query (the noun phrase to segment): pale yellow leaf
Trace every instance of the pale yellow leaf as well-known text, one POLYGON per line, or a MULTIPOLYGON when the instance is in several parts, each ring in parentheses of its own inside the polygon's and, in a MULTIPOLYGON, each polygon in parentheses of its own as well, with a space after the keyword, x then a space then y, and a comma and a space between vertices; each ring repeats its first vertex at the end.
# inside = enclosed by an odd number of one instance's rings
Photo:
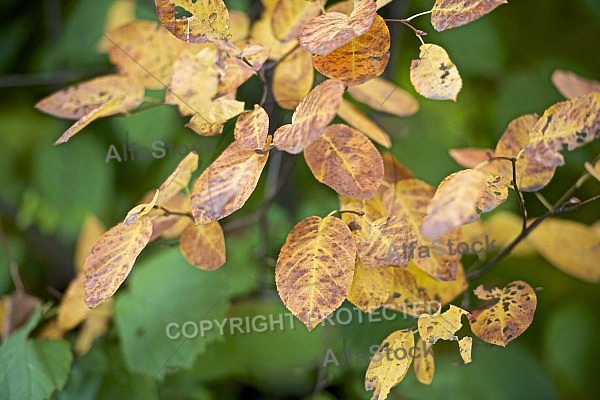
POLYGON ((75 278, 69 285, 62 298, 59 305, 57 319, 57 326, 64 331, 71 330, 85 320, 91 311, 84 302, 84 278, 83 274, 79 274, 75 278))
POLYGON ((468 336, 465 336, 458 341, 459 350, 461 357, 466 365, 472 361, 471 353, 472 349, 472 338, 468 336))
POLYGON ((346 100, 343 99, 337 114, 350 125, 360 131, 372 140, 381 145, 388 148, 391 147, 391 140, 390 136, 365 114, 363 113, 356 107, 346 100))
POLYGON ((320 14, 327 0, 279 0, 272 13, 271 20, 272 30, 275 37, 283 42, 289 41, 297 38, 305 24, 313 18, 320 14))
POLYGON ((375 78, 359 85, 349 87, 348 92, 356 99, 368 105, 373 109, 402 117, 411 115, 417 112, 419 108, 418 102, 405 90, 382 78, 375 78))
POLYGON ((427 314, 421 314, 418 319, 418 328, 420 336, 424 341, 430 344, 434 344, 438 340, 454 340, 458 341, 458 337, 454 334, 462 327, 461 316, 468 314, 468 312, 451 304, 448 310, 440 314, 431 315, 427 314))
POLYGON ((223 0, 202 0, 198 1, 178 0, 155 0, 155 5, 158 17, 167 30, 180 39, 186 42, 193 43, 203 43, 208 41, 227 40, 231 37, 229 30, 230 26, 230 20, 228 10, 223 0), (191 14, 188 18, 181 11, 191 14))
POLYGON ((75 248, 74 263, 76 273, 82 272, 84 264, 89 252, 94 244, 102 235, 105 231, 105 228, 101 221, 94 215, 90 214, 85 217, 83 224, 78 236, 76 246, 75 248))
POLYGON ((420 48, 420 54, 418 60, 412 60, 410 68, 410 79, 416 91, 423 96, 430 99, 439 100, 451 100, 456 101, 457 96, 461 89, 462 85, 462 80, 456 67, 450 59, 445 49, 437 45, 431 44, 423 44, 420 48))
POLYGON ((123 222, 124 225, 128 226, 136 222, 140 218, 146 215, 153 209, 157 202, 160 191, 156 190, 154 195, 150 202, 137 205, 129 211, 123 222))
POLYGON ((158 190, 159 192, 156 202, 159 206, 163 206, 178 193, 182 190, 187 188, 192 175, 198 168, 199 155, 193 152, 191 152, 186 155, 169 176, 161 185, 158 190))
MULTIPOLYGON (((435 365, 433 356, 428 353, 425 355, 420 354, 420 357, 415 357, 414 362, 414 369, 415 375, 418 381, 423 384, 427 385, 431 384, 434 376, 435 370, 435 365)), ((427 344, 419 337, 415 348, 424 349, 427 344)))
POLYGON ((305 98, 312 88, 314 77, 314 72, 311 54, 299 47, 279 62, 275 68, 274 72, 272 85, 274 98, 279 106, 286 109, 293 109, 297 107, 301 100, 305 98))

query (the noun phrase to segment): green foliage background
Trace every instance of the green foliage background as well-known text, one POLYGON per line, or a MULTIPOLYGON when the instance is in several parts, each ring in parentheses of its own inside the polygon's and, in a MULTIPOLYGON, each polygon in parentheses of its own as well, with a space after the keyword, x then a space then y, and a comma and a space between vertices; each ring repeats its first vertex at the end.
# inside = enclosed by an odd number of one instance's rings
MULTIPOLYGON (((310 334, 298 323, 290 330, 219 337, 215 331, 203 338, 175 341, 166 338, 165 327, 169 322, 286 313, 274 289, 272 267, 259 265, 258 251, 274 259, 287 233, 299 219, 312 214, 324 215, 338 206, 334 192, 314 181, 301 157, 295 163, 282 200, 268 211, 269 237, 260 236, 256 225, 227 234, 228 262, 224 269, 209 273, 193 269, 168 242, 152 246, 142 254, 126 284, 116 295, 116 315, 109 331, 84 358, 73 358, 67 348, 77 333, 69 333, 64 340, 51 343, 23 340, 40 316, 34 315, 27 326, 0 347, 0 399, 9 398, 8 382, 23 386, 26 374, 13 374, 30 354, 41 354, 55 374, 44 378, 50 388, 30 398, 42 398, 67 379, 65 387, 52 396, 57 399, 177 399, 276 398, 355 399, 369 398, 362 385, 367 362, 322 366, 325 349, 332 348, 337 356, 346 347, 366 349, 396 329, 415 325, 412 319, 359 324, 355 314, 351 325, 319 328, 310 334)), ((72 253, 85 214, 94 213, 109 227, 119 221, 147 190, 157 186, 175 166, 179 158, 105 163, 108 147, 129 141, 148 146, 156 140, 191 143, 199 139, 170 106, 160 106, 95 122, 65 145, 51 146, 69 123, 37 112, 32 106, 41 98, 72 83, 113 71, 105 55, 95 51, 110 0, 24 2, 5 0, 0 4, 0 215, 13 258, 18 262, 28 292, 54 304, 73 276, 72 253)), ((414 24, 429 33, 425 41, 444 45, 460 71, 465 83, 456 103, 419 99, 421 110, 415 116, 402 119, 376 113, 371 114, 393 137, 393 153, 418 176, 434 185, 459 168, 446 153, 450 147, 493 147, 510 120, 525 113, 540 112, 562 98, 549 81, 551 72, 558 67, 600 80, 600 2, 596 0, 550 1, 545 0, 513 1, 473 24, 437 34, 424 16, 414 24)), ((538 257, 523 258, 509 257, 470 287, 500 285, 519 278, 544 290, 538 293, 538 306, 532 327, 503 350, 474 339, 473 364, 462 365, 453 343, 436 346, 436 375, 430 387, 418 384, 411 371, 390 398, 425 399, 512 399, 597 398, 600 388, 597 372, 600 323, 598 287, 571 278, 538 257)), ((392 57, 386 76, 410 91, 408 67, 418 55, 418 41, 406 27, 392 24, 392 57)), ((581 174, 583 163, 600 151, 597 143, 567 155, 567 163, 542 193, 553 201, 581 174)), ((382 13, 387 17, 402 18, 431 7, 433 1, 396 1, 382 13)), ((0 258, 0 295, 14 291, 5 253, 0 258)), ((600 219, 600 209, 593 205, 567 217, 588 223, 600 219)), ((261 84, 255 79, 242 87, 240 94, 250 102, 260 99, 261 84)), ((260 188, 243 209, 224 222, 231 221, 258 208, 263 197, 260 188)), ((230 125, 222 139, 203 139, 208 149, 220 149, 233 138, 230 125)), ((137 13, 140 18, 154 18, 152 0, 139 0, 137 13)), ((225 1, 229 7, 257 13, 254 0, 225 1)), ((583 199, 598 192, 599 182, 589 182, 578 192, 583 199)), ((531 216, 544 211, 534 196, 525 196, 531 216)), ((201 157, 201 169, 210 163, 209 152, 201 157)), ((513 197, 503 208, 518 210, 513 197)))

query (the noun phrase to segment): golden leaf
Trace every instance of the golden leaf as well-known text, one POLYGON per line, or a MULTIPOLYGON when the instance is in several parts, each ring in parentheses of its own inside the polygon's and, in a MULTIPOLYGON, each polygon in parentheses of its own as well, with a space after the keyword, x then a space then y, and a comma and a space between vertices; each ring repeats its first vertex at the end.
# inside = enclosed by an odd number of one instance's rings
POLYGON ((346 100, 343 99, 337 114, 350 125, 360 131, 372 140, 387 148, 391 147, 391 137, 373 121, 356 107, 346 100))
POLYGON ((194 184, 191 195, 191 208, 196 224, 204 224, 221 219, 240 209, 251 195, 255 188, 268 158, 268 152, 263 154, 241 149, 234 140, 213 163, 206 168, 194 184))
POLYGON ((479 213, 488 212, 496 207, 507 199, 509 182, 502 178, 490 175, 480 170, 468 169, 451 174, 440 183, 430 204, 420 230, 423 235, 430 239, 437 239, 446 233, 462 225, 470 223, 479 218, 479 213))
POLYGON ((416 91, 423 96, 430 99, 439 100, 451 100, 456 101, 457 96, 461 89, 462 85, 462 80, 456 67, 450 59, 447 53, 442 47, 432 44, 423 44, 420 48, 420 54, 418 60, 412 60, 410 68, 410 79, 416 91))
POLYGON ((199 109, 201 113, 196 113, 186 125, 188 127, 200 135, 207 136, 217 135, 222 133, 223 125, 230 119, 242 113, 244 110, 245 103, 232 99, 220 98, 199 109))
MULTIPOLYGON (((429 385, 432 381, 434 376, 435 370, 435 365, 433 356, 428 353, 426 355, 422 355, 419 357, 415 357, 414 362, 414 369, 415 375, 418 381, 423 384, 429 385)), ((426 343, 420 338, 419 338, 416 345, 416 348, 426 348, 426 343)))
POLYGON ((105 227, 99 219, 95 215, 91 214, 86 216, 84 220, 83 225, 79 233, 75 249, 74 264, 76 273, 81 272, 87 256, 94 244, 102 235, 105 231, 105 227))
POLYGON ((83 274, 78 274, 71 282, 62 297, 59 305, 57 319, 57 326, 64 331, 71 330, 85 320, 91 311, 84 302, 84 278, 83 274))
POLYGON ((502 289, 494 288, 490 290, 485 290, 482 285, 478 286, 474 292, 477 298, 492 302, 482 307, 472 311, 469 320, 472 332, 481 339, 491 344, 505 346, 511 341, 521 335, 529 326, 533 319, 537 303, 537 299, 534 290, 526 283, 522 281, 513 281, 502 289))
MULTIPOLYGON (((135 12, 136 4, 135 0, 114 0, 107 11, 103 28, 103 32, 110 32, 136 19, 135 12)), ((96 46, 96 49, 100 52, 107 52, 110 41, 104 36, 102 36, 96 46)))
POLYGON ((275 270, 277 290, 285 306, 311 330, 321 321, 341 305, 351 287, 356 253, 356 247, 349 228, 338 218, 331 216, 323 218, 313 216, 304 219, 297 224, 288 235, 280 251, 275 270))
POLYGON ((448 310, 440 314, 433 315, 425 314, 421 314, 418 319, 418 328, 421 339, 429 344, 433 344, 439 340, 458 340, 458 337, 454 334, 462 327, 461 316, 469 313, 468 312, 451 304, 448 310))
POLYGON ((222 266, 226 262, 225 242, 222 228, 218 222, 210 222, 209 224, 197 225, 190 223, 186 229, 182 232, 179 243, 179 247, 186 260, 191 264, 202 270, 214 270, 222 266))
POLYGON ((239 116, 236 123, 234 131, 234 137, 239 147, 244 150, 248 150, 252 151, 257 150, 264 150, 269 128, 269 117, 266 111, 259 105, 255 105, 253 111, 246 111, 239 116))
POLYGON ((326 128, 320 137, 304 150, 304 156, 309 167, 316 179, 334 189, 338 194, 359 199, 370 199, 378 189, 384 173, 383 162, 379 153, 373 144, 360 132, 346 125, 340 124, 335 124, 326 128))
POLYGON ((93 308, 112 296, 128 276, 137 257, 146 245, 152 234, 152 221, 147 215, 138 219, 132 224, 128 226, 120 223, 109 230, 97 241, 90 251, 83 268, 84 278, 84 298, 86 306, 93 308))
POLYGON ((368 367, 365 377, 365 388, 367 391, 374 390, 371 400, 382 400, 387 398, 391 388, 401 382, 408 370, 412 361, 411 357, 406 356, 414 346, 414 334, 411 330, 407 332, 398 330, 386 337, 374 355, 368 367), (396 355, 398 350, 403 350, 404 357, 396 355))
POLYGON ((355 0, 353 12, 349 15, 337 12, 328 12, 312 19, 305 24, 299 37, 299 42, 300 46, 311 53, 326 56, 334 50, 344 45, 353 39, 366 33, 370 28, 376 13, 376 4, 371 0, 355 0))
POLYGON ((283 42, 289 41, 297 38, 305 24, 321 12, 327 0, 279 0, 273 10, 271 18, 272 31, 275 37, 283 42))
POLYGON ((182 190, 187 188, 192 175, 198 168, 199 155, 193 152, 191 152, 186 155, 169 176, 160 186, 158 190, 159 192, 156 204, 163 206, 179 193, 182 190))
POLYGON ((380 78, 375 78, 359 85, 349 87, 348 92, 356 99, 368 105, 375 110, 403 117, 411 115, 417 112, 419 108, 419 104, 411 94, 390 82, 380 78))
POLYGON ((274 35, 271 22, 274 8, 276 4, 276 1, 271 2, 267 1, 263 1, 264 8, 259 19, 253 23, 251 31, 251 39, 258 43, 266 49, 269 55, 269 59, 277 61, 278 60, 297 46, 297 40, 293 40, 285 42, 280 42, 274 35))
POLYGON ((555 70, 552 75, 552 83, 564 97, 570 99, 586 95, 595 92, 600 92, 600 82, 587 79, 569 71, 555 70))
POLYGON ((167 30, 176 37, 188 43, 202 43, 210 41, 223 40, 228 40, 230 36, 229 30, 230 22, 228 10, 225 4, 222 0, 201 0, 197 1, 175 0, 155 0, 155 5, 158 17, 167 30), (184 13, 191 14, 189 17, 184 15, 177 16, 184 13))
POLYGON ((552 218, 548 218, 529 234, 528 240, 537 250, 541 255, 563 272, 587 282, 594 283, 600 282, 600 235, 590 227, 574 221, 552 218))
POLYGON ((405 179, 413 178, 414 177, 411 171, 398 162, 391 152, 386 152, 382 154, 382 158, 384 163, 384 181, 389 183, 394 184, 399 181, 405 179))
POLYGON ((143 203, 136 206, 129 211, 125 218, 123 222, 124 225, 128 226, 134 223, 140 218, 146 215, 153 209, 157 202, 160 191, 156 190, 153 197, 149 203, 143 203))
POLYGON ((323 132, 327 126, 335 116, 342 100, 344 89, 344 84, 340 81, 335 79, 331 79, 323 82, 315 87, 300 103, 293 114, 291 124, 287 124, 280 127, 275 131, 273 141, 276 148, 292 154, 298 154, 305 148, 314 142, 323 132))
POLYGON ((247 38, 250 32, 250 20, 248 15, 244 12, 236 10, 229 10, 230 24, 230 33, 231 37, 228 39, 233 43, 247 38))
POLYGON ((465 25, 489 13, 499 6, 507 3, 507 0, 437 0, 432 8, 431 21, 432 24, 437 31, 441 31, 465 25))
POLYGON ((161 205, 170 212, 167 212, 161 209, 153 209, 149 215, 152 221, 153 228, 150 242, 159 237, 170 239, 180 236, 183 231, 192 219, 191 214, 190 197, 181 193, 177 194, 161 205))
POLYGON ((301 101, 310 91, 312 87, 314 78, 314 72, 311 54, 299 47, 279 62, 275 68, 272 81, 273 95, 278 105, 283 108, 288 109, 295 109, 301 101))
POLYGON ((164 89, 170 82, 172 65, 184 48, 185 43, 175 38, 162 26, 150 21, 136 20, 106 34, 108 42, 108 53, 110 61, 117 66, 119 73, 137 79, 148 89, 164 89))
POLYGON ((382 306, 390 295, 390 291, 393 284, 392 267, 382 268, 373 268, 367 267, 358 260, 356 264, 351 287, 347 295, 348 301, 360 308, 364 313, 369 313, 382 306))
POLYGON ((465 336, 458 341, 460 355, 463 360, 465 364, 472 362, 471 352, 472 350, 472 338, 468 336, 465 336))
POLYGON ((345 85, 350 86, 358 85, 378 76, 382 74, 386 67, 389 59, 390 36, 388 28, 384 20, 380 16, 376 15, 371 26, 367 32, 333 51, 326 56, 316 55, 313 58, 314 67, 322 74, 330 78, 335 78, 341 80, 345 85))

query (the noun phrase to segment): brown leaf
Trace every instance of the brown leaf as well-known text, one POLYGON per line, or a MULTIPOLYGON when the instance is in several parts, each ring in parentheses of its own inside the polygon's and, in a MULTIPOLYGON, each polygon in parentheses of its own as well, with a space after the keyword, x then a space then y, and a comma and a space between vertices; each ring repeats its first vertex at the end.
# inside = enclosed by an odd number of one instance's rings
POLYGON ((366 33, 370 28, 376 13, 376 3, 371 0, 354 0, 354 8, 350 16, 337 12, 328 12, 312 19, 303 28, 299 40, 300 46, 311 53, 326 56, 334 50, 347 43, 353 39, 366 33))
POLYGON ((358 85, 378 76, 382 74, 386 67, 389 59, 390 36, 388 28, 384 20, 380 16, 376 15, 371 26, 367 32, 333 51, 326 56, 316 55, 313 58, 314 67, 322 74, 330 78, 340 79, 345 85, 350 86, 358 85))
POLYGON ((40 299, 18 290, 10 296, 3 296, 0 300, 0 329, 2 340, 6 341, 10 334, 25 324, 36 309, 41 303, 40 299))
POLYGON ((311 330, 321 321, 341 305, 351 287, 356 253, 356 247, 349 228, 338 218, 331 216, 323 218, 312 216, 300 221, 288 235, 279 255, 275 270, 276 285, 280 296, 287 308, 311 330))
POLYGON ((360 132, 346 125, 340 124, 335 124, 326 128, 320 137, 303 151, 308 165, 316 179, 332 188, 340 195, 361 199, 367 199, 372 197, 378 189, 384 173, 383 162, 379 153, 373 144, 360 132))
POLYGON ((499 6, 507 3, 507 0, 436 0, 432 9, 431 20, 432 24, 437 31, 441 31, 465 25, 489 13, 499 6))
POLYGON ((312 87, 314 78, 314 72, 311 54, 299 47, 278 63, 274 71, 272 85, 274 98, 279 106, 286 109, 293 109, 297 107, 300 102, 310 91, 312 87))
POLYGON ((383 152, 382 157, 384 164, 384 181, 393 184, 401 180, 406 179, 412 178, 414 177, 411 171, 398 162, 391 152, 383 152))
POLYGON ((496 207, 507 199, 509 182, 500 177, 493 176, 479 170, 468 169, 451 174, 440 183, 430 204, 427 213, 420 230, 424 236, 433 240, 438 238, 457 227, 473 222, 479 218, 479 213, 488 212, 496 207))
POLYGON ((344 90, 344 84, 340 81, 335 79, 331 79, 323 82, 315 87, 300 103, 293 114, 291 124, 287 124, 280 127, 275 131, 273 141, 276 148, 292 154, 298 154, 305 148, 314 142, 323 132, 327 126, 334 118, 340 106, 344 90))
POLYGON ((447 53, 442 47, 432 44, 423 44, 420 48, 420 54, 418 60, 412 60, 410 68, 410 79, 416 91, 423 96, 430 99, 439 100, 451 100, 456 101, 457 96, 462 86, 462 80, 456 67, 450 59, 447 53))
POLYGON ((204 224, 222 219, 241 208, 251 195, 255 188, 268 158, 268 152, 264 154, 259 154, 253 151, 242 150, 234 140, 215 161, 205 169, 194 185, 191 195, 191 203, 192 213, 197 224, 204 224))
POLYGON ((123 222, 124 225, 128 226, 132 224, 136 221, 149 213, 154 207, 157 201, 159 194, 159 190, 156 190, 154 195, 152 199, 151 199, 149 203, 144 203, 137 205, 129 211, 125 218, 123 222))
POLYGON ((202 43, 210 41, 223 40, 228 40, 230 36, 229 30, 230 22, 228 10, 225 4, 222 0, 202 0, 198 1, 176 0, 155 0, 155 5, 158 17, 167 30, 176 37, 188 43, 202 43), (178 16, 182 11, 192 15, 189 17, 183 16, 178 16))
POLYGON ((296 39, 299 35, 306 23, 316 16, 320 14, 327 0, 310 0, 306 1, 290 0, 279 0, 273 11, 271 19, 272 29, 274 36, 281 41, 285 42, 291 40, 296 39))
POLYGON ((186 229, 182 232, 179 243, 179 247, 186 260, 191 264, 202 270, 214 270, 222 266, 226 262, 225 242, 222 228, 218 222, 212 222, 202 225, 197 225, 190 223, 186 229))
POLYGON ((114 294, 129 274, 136 259, 148 242, 152 234, 152 223, 150 217, 146 216, 136 220, 133 224, 127 226, 120 223, 109 230, 98 240, 92 248, 86 260, 83 270, 85 279, 84 284, 85 303, 89 308, 94 308, 114 294))
POLYGON ((552 75, 552 83, 564 97, 570 99, 582 96, 596 92, 600 92, 600 82, 587 79, 569 71, 555 70, 552 75))
POLYGON ((251 151, 264 149, 269 129, 269 117, 265 110, 260 105, 255 105, 253 111, 246 111, 239 116, 236 123, 234 131, 234 136, 238 145, 241 149, 251 151))
POLYGON ((380 78, 375 78, 359 85, 349 87, 348 92, 356 99, 368 105, 375 110, 403 117, 412 115, 418 111, 419 107, 418 103, 411 94, 390 82, 380 78))
POLYGON ((372 358, 365 375, 365 390, 369 391, 374 389, 372 400, 386 399, 389 393, 391 388, 401 382, 408 371, 412 361, 411 357, 406 356, 410 349, 414 347, 414 333, 410 330, 406 332, 399 329, 386 337, 372 358), (403 353, 397 353, 398 349, 403 349, 403 353))
POLYGON ((346 100, 343 100, 338 111, 338 116, 344 120, 350 125, 360 131, 372 140, 387 148, 391 147, 391 140, 390 136, 365 114, 363 113, 356 107, 346 100))
POLYGON ((501 290, 497 288, 485 290, 482 285, 478 286, 474 292, 479 299, 491 301, 491 303, 472 311, 469 317, 472 332, 478 337, 488 343, 504 347, 511 341, 521 335, 529 326, 533 319, 537 303, 535 291, 526 283, 522 281, 513 281, 501 290))

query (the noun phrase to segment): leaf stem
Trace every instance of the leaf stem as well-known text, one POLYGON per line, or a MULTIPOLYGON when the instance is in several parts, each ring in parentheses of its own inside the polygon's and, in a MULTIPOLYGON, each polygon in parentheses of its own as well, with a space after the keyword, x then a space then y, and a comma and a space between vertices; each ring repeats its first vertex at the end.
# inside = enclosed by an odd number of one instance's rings
POLYGON ((433 11, 430 10, 427 10, 409 17, 404 19, 404 21, 409 22, 413 19, 414 19, 421 16, 429 14, 433 11))
POLYGON ((408 19, 385 19, 386 22, 397 22, 401 23, 411 29, 415 34, 423 46, 425 43, 422 38, 422 36, 426 36, 428 34, 427 33, 423 31, 416 28, 410 24, 408 19))

